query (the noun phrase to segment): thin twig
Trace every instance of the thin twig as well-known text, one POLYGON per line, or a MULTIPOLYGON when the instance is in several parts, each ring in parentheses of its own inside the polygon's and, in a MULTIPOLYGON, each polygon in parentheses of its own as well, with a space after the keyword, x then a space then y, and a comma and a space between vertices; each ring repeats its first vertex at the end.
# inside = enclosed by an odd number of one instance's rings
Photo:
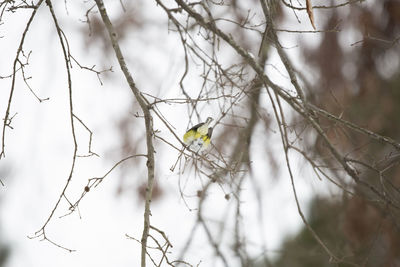
POLYGON ((14 59, 13 65, 12 80, 11 87, 8 100, 7 108, 5 113, 3 125, 2 130, 2 142, 0 155, 0 159, 5 156, 5 141, 6 127, 10 127, 11 120, 9 118, 10 110, 14 92, 15 88, 15 83, 17 68, 17 63, 19 60, 19 55, 22 53, 25 40, 25 38, 30 28, 32 22, 36 15, 37 9, 40 7, 44 0, 40 0, 35 6, 33 9, 32 13, 27 23, 21 38, 17 51, 16 56, 14 59))

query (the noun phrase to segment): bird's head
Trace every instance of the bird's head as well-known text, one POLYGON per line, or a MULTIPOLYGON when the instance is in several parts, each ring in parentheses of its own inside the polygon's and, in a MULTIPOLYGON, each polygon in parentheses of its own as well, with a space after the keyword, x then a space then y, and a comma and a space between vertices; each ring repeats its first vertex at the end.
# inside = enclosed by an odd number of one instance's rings
POLYGON ((210 124, 213 120, 213 118, 212 117, 208 117, 206 120, 205 124, 208 124, 206 125, 210 124))

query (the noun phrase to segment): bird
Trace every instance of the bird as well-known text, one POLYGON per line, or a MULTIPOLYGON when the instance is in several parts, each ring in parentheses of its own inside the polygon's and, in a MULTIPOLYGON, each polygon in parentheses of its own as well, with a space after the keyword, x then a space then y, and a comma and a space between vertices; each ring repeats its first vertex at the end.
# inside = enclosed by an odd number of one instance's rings
POLYGON ((198 152, 207 148, 210 143, 211 135, 212 137, 213 128, 208 126, 213 120, 213 118, 209 117, 208 117, 206 121, 198 124, 189 129, 183 136, 183 140, 187 147, 188 147, 193 151, 198 152))

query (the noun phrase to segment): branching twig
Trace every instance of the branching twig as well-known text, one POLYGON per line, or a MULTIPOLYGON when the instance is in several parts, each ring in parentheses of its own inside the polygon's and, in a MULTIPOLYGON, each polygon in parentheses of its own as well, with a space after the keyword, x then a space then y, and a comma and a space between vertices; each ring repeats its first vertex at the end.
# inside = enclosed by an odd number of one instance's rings
MULTIPOLYGON (((12 81, 8 102, 3 124, 2 131, 2 142, 0 155, 0 159, 5 156, 5 141, 6 127, 10 127, 10 125, 11 121, 9 117, 12 100, 15 88, 15 83, 17 68, 17 63, 19 60, 19 55, 22 53, 25 40, 25 38, 30 28, 32 22, 36 15, 37 9, 40 7, 44 0, 40 0, 35 6, 25 28, 21 38, 13 64, 12 81)), ((3 13, 4 9, 2 12, 3 13)))
POLYGON ((71 202, 70 205, 69 212, 63 216, 69 215, 74 212, 78 207, 80 203, 87 193, 89 193, 92 189, 93 188, 97 187, 111 172, 121 164, 126 161, 133 158, 140 157, 147 157, 147 155, 143 154, 139 154, 135 155, 132 155, 122 159, 113 165, 111 169, 104 174, 103 176, 99 177, 95 177, 88 179, 88 181, 82 192, 80 197, 72 204, 71 202))
POLYGON ((110 68, 102 70, 99 71, 95 69, 96 65, 94 65, 91 67, 90 68, 82 65, 71 55, 70 54, 70 58, 82 69, 84 69, 95 73, 96 74, 99 81, 102 86, 103 84, 103 83, 101 79, 101 74, 105 72, 113 72, 112 65, 110 68))
MULTIPOLYGON (((327 5, 320 5, 312 6, 313 9, 332 9, 342 7, 348 5, 358 3, 356 2, 361 3, 365 1, 366 0, 349 0, 351 1, 344 2, 340 4, 325 6, 327 5)), ((306 10, 306 7, 297 7, 292 5, 288 3, 284 0, 281 0, 284 5, 294 10, 306 10)))
POLYGON ((94 155, 98 157, 100 156, 96 153, 92 151, 92 146, 91 148, 92 142, 93 132, 91 131, 81 119, 74 114, 73 113, 73 117, 78 120, 85 129, 89 132, 89 136, 88 151, 88 155, 83 156, 79 156, 79 157, 83 157, 92 156, 94 155))

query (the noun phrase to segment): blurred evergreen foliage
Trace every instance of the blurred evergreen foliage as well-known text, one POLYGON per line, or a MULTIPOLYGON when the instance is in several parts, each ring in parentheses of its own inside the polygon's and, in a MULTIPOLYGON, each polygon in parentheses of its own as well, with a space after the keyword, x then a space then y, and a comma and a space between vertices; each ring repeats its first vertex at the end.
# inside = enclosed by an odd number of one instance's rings
POLYGON ((9 255, 9 248, 3 244, 1 242, 0 245, 0 267, 2 266, 6 266, 6 261, 9 255))
MULTIPOLYGON (((314 80, 308 94, 310 101, 328 111, 356 124, 399 141, 400 138, 400 0, 383 0, 351 5, 350 15, 342 16, 341 9, 331 9, 318 11, 320 16, 325 15, 326 24, 320 28, 330 29, 339 24, 341 29, 340 33, 324 33, 320 44, 315 48, 304 48, 303 53, 305 61, 314 71, 314 80), (358 42, 350 44, 344 42, 346 34, 356 34, 362 37, 358 42)), ((346 179, 333 171, 332 176, 339 180, 342 185, 356 194, 352 195, 343 193, 343 197, 335 201, 327 198, 317 198, 312 201, 308 220, 311 226, 331 251, 343 261, 338 263, 332 261, 328 255, 312 236, 305 226, 296 236, 286 238, 280 253, 273 266, 307 267, 340 266, 360 266, 371 267, 382 266, 395 267, 400 266, 400 211, 379 201, 370 190, 346 179)), ((390 147, 374 141, 366 135, 362 135, 326 120, 325 129, 330 140, 341 148, 343 154, 367 163, 376 169, 357 167, 363 181, 381 190, 397 206, 400 202, 400 174, 399 153, 390 147), (377 171, 385 170, 380 177, 377 171)), ((309 145, 309 150, 326 165, 336 168, 322 141, 318 139, 309 145)))

